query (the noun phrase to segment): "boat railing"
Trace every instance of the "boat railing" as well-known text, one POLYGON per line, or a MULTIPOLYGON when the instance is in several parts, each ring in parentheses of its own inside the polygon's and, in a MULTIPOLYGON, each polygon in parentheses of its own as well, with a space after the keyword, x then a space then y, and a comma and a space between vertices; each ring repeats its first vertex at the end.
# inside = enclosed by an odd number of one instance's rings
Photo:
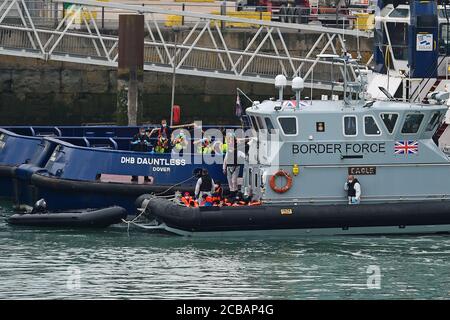
MULTIPOLYGON (((415 102, 418 98, 419 99, 418 103, 422 103, 421 95, 421 91, 426 87, 430 80, 437 80, 431 77, 431 75, 437 70, 439 70, 439 68, 444 60, 448 61, 446 60, 448 59, 443 59, 434 67, 434 69, 432 63, 429 67, 427 71, 428 76, 423 78, 419 84, 412 93, 411 95, 410 93, 410 98, 411 102, 415 102)), ((447 69, 446 73, 448 73, 448 66, 447 69)), ((425 95, 426 97, 426 92, 425 95)))
MULTIPOLYGON (((138 132, 140 127, 148 129, 158 128, 158 125, 145 124, 140 126, 94 126, 90 127, 86 126, 2 126, 0 127, 20 135, 46 137, 44 136, 61 137, 105 137, 118 138, 116 137, 131 138, 138 132)), ((212 128, 235 129, 241 129, 243 125, 223 125, 219 126, 209 125, 204 125, 201 127, 205 130, 212 128)))
MULTIPOLYGON (((127 137, 64 137, 46 136, 48 137, 55 138, 62 141, 67 142, 73 145, 78 146, 90 148, 97 148, 117 150, 128 151, 133 151, 132 145, 131 143, 132 139, 127 137)), ((156 146, 158 138, 151 138, 150 141, 151 147, 147 148, 150 153, 153 146, 156 146)), ((190 147, 191 151, 195 152, 197 150, 195 145, 193 143, 194 139, 187 139, 190 143, 190 147)))

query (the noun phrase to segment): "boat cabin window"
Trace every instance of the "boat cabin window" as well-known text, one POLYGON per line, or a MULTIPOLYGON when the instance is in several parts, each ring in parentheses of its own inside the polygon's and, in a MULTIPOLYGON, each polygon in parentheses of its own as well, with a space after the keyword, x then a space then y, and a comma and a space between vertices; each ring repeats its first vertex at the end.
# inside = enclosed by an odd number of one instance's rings
POLYGON ((325 122, 316 122, 316 131, 319 132, 325 132, 325 122))
POLYGON ((365 135, 372 135, 377 136, 381 135, 381 132, 373 116, 365 116, 364 119, 364 131, 365 135))
POLYGON ((407 18, 409 15, 409 9, 407 8, 395 8, 389 15, 389 17, 394 18, 407 18))
POLYGON ((440 23, 440 31, 439 36, 440 34, 439 43, 439 50, 441 54, 445 54, 446 55, 450 53, 450 25, 446 23, 442 23, 441 25, 440 23))
POLYGON ((381 113, 380 116, 387 130, 390 134, 392 134, 394 130, 398 118, 398 114, 394 113, 381 113))
POLYGON ((445 18, 445 20, 447 16, 450 17, 450 8, 446 7, 448 8, 438 8, 438 12, 439 18, 445 18))
POLYGON ((406 134, 414 134, 418 132, 424 116, 423 114, 407 114, 402 128, 401 133, 406 134))
POLYGON ((265 128, 264 122, 263 121, 261 117, 256 117, 258 124, 258 125, 261 130, 265 128))
POLYGON ((275 129, 270 118, 266 117, 265 119, 265 123, 268 130, 270 132, 275 129))
POLYGON ((438 123, 440 119, 440 112, 435 112, 431 117, 429 122, 425 130, 426 132, 433 131, 433 130, 436 126, 438 123))
POLYGON ((435 25, 437 25, 437 19, 438 19, 436 15, 419 15, 415 18, 417 19, 416 26, 419 28, 434 28, 435 25))
POLYGON ((344 136, 356 136, 357 134, 357 120, 356 116, 344 116, 343 118, 344 132, 344 136))
POLYGON ((256 131, 259 131, 258 125, 255 117, 254 116, 250 116, 253 127, 256 131))
POLYGON ((279 116, 278 121, 285 135, 296 135, 297 133, 297 118, 295 117, 280 117, 279 116))

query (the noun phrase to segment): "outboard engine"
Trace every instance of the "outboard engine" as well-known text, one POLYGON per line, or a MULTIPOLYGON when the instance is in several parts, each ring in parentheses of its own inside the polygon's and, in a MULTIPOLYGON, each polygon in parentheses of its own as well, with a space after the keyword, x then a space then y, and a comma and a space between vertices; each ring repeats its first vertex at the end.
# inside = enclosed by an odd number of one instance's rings
POLYGON ((47 211, 47 204, 45 200, 44 199, 40 199, 35 203, 31 212, 31 214, 44 213, 48 212, 47 211))

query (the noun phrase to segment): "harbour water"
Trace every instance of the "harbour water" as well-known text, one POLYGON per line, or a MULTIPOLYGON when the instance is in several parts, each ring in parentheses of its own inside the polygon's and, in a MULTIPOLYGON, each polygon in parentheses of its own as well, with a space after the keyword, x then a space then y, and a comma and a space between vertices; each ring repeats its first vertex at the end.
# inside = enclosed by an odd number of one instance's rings
POLYGON ((450 299, 450 236, 342 237, 257 239, 253 238, 218 239, 196 239, 148 234, 132 230, 128 234, 126 228, 112 228, 90 231, 20 228, 8 226, 5 220, 12 210, 10 203, 0 201, 0 299, 92 299, 314 299, 450 299))

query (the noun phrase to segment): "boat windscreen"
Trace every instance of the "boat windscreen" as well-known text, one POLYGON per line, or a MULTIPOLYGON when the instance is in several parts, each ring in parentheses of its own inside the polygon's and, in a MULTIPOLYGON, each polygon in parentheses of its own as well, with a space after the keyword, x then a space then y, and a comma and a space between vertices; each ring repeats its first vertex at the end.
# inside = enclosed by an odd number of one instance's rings
POLYGON ((418 132, 424 116, 423 114, 407 114, 402 129, 401 133, 406 134, 414 134, 418 132))
POLYGON ((398 118, 398 114, 394 113, 381 113, 380 116, 386 128, 390 134, 392 134, 394 130, 398 118))
POLYGON ((424 130, 428 132, 431 131, 435 128, 435 127, 439 120, 440 112, 435 112, 431 117, 429 123, 428 122, 426 129, 424 130))

